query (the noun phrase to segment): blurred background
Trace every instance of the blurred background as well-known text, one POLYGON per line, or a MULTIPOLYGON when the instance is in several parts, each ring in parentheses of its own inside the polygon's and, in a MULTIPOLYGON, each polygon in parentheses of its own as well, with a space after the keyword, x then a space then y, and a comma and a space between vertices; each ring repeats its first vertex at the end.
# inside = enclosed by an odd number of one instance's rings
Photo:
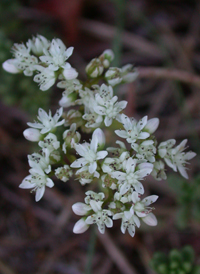
POLYGON ((41 34, 50 40, 56 37, 62 39, 67 46, 74 46, 75 50, 69 62, 78 70, 80 79, 86 79, 85 67, 90 60, 109 48, 114 50, 116 58, 113 65, 120 66, 131 63, 138 67, 141 74, 136 82, 120 86, 116 91, 119 97, 129 101, 126 114, 138 119, 146 115, 150 118, 156 117, 160 118, 160 126, 155 135, 160 142, 174 137, 178 143, 187 138, 189 148, 198 154, 191 162, 188 169, 189 177, 188 182, 178 174, 171 173, 166 181, 156 181, 151 177, 144 183, 147 195, 152 194, 159 195, 160 199, 155 204, 155 214, 158 219, 157 227, 148 227, 144 225, 136 231, 135 237, 131 238, 129 234, 123 235, 120 230, 120 222, 116 221, 113 227, 103 236, 91 229, 80 235, 75 235, 72 231, 74 224, 78 219, 71 210, 72 203, 83 201, 85 189, 75 181, 64 183, 55 180, 56 186, 52 189, 47 189, 43 198, 39 203, 35 203, 33 194, 17 187, 28 173, 27 155, 37 150, 36 146, 25 140, 22 133, 28 121, 33 121, 39 107, 56 110, 62 91, 55 87, 46 92, 41 92, 31 78, 23 75, 12 75, 0 69, 0 179, 0 274, 79 274, 84 273, 107 274, 115 273, 136 274, 162 273, 152 269, 150 262, 157 251, 167 254, 174 248, 180 250, 186 245, 191 245, 195 253, 195 264, 200 264, 200 174, 199 170, 200 134, 200 79, 198 75, 200 71, 200 2, 191 0, 72 0, 0 0, 0 63, 12 57, 10 50, 14 43, 26 42, 32 35, 41 34), (158 68, 157 74, 153 71, 151 67, 158 68), (182 70, 187 72, 185 78, 182 70))

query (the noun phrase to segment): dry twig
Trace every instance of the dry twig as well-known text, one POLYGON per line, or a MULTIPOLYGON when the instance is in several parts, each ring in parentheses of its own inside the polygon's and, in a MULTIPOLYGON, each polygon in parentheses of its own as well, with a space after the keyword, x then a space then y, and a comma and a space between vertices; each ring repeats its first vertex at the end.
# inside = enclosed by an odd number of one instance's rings
POLYGON ((106 232, 103 234, 98 233, 98 237, 109 255, 110 255, 110 257, 113 261, 116 264, 123 274, 137 274, 137 272, 134 268, 127 260, 123 254, 115 244, 112 240, 107 232, 106 232))

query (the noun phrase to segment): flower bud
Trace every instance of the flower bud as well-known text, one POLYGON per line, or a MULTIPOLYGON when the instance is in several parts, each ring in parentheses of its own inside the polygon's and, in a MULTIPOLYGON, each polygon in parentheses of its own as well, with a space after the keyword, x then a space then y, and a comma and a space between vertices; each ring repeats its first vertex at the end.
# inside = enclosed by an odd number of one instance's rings
POLYGON ((110 67, 107 72, 106 71, 105 77, 109 85, 110 84, 112 86, 114 86, 118 84, 122 81, 121 73, 121 69, 116 67, 110 67))
POLYGON ((80 220, 76 222, 74 226, 73 231, 75 234, 80 234, 85 232, 89 227, 89 225, 85 223, 85 221, 82 217, 80 220))
POLYGON ((104 67, 103 67, 101 62, 100 59, 96 58, 92 59, 88 65, 86 67, 86 72, 90 77, 95 78, 99 76, 103 73, 104 67))
POLYGON ((145 127, 144 126, 144 130, 148 131, 150 134, 154 133, 157 129, 159 125, 159 119, 157 118, 151 118, 153 119, 149 119, 145 127))
POLYGON ((64 92, 63 91, 63 96, 59 102, 59 105, 62 107, 66 108, 72 105, 73 105, 74 102, 77 98, 77 94, 75 93, 67 94, 64 92))
POLYGON ((30 141, 35 142, 39 141, 41 136, 40 131, 37 129, 31 128, 27 128, 29 129, 24 130, 23 134, 26 139, 30 141))
POLYGON ((108 49, 106 50, 101 54, 99 58, 101 61, 104 67, 104 68, 108 68, 109 67, 111 62, 114 58, 114 54, 112 50, 108 49))
POLYGON ((93 133, 92 138, 95 136, 97 137, 98 141, 98 150, 102 150, 105 144, 105 136, 103 131, 99 128, 98 128, 96 129, 95 129, 93 133))
POLYGON ((156 226, 157 224, 157 220, 156 216, 152 213, 149 213, 147 216, 142 218, 143 222, 145 222, 147 225, 152 226, 156 226))
POLYGON ((69 67, 71 68, 64 68, 63 75, 66 80, 72 80, 76 78, 77 78, 78 74, 78 73, 75 68, 69 67))
POLYGON ((90 206, 80 202, 75 203, 73 206, 72 204, 72 209, 75 214, 81 216, 82 216, 86 215, 89 210, 91 210, 91 207, 90 206))
POLYGON ((122 75, 123 81, 124 82, 129 83, 134 81, 137 78, 138 74, 137 70, 133 68, 133 65, 129 64, 126 65, 121 68, 122 72, 121 77, 122 75))
POLYGON ((22 72, 21 70, 20 70, 15 66, 13 61, 16 59, 9 59, 3 63, 2 66, 4 70, 10 73, 16 74, 22 72))

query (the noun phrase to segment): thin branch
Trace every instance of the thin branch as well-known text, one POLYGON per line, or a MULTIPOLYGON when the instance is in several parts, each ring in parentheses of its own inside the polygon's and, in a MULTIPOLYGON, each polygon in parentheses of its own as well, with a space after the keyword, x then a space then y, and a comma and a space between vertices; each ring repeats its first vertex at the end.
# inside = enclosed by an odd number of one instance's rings
POLYGON ((106 234, 102 234, 98 233, 98 237, 106 250, 110 257, 113 261, 116 264, 123 274, 138 274, 136 270, 134 268, 127 260, 123 254, 115 244, 112 240, 107 232, 104 233, 106 234))
MULTIPOLYGON (((150 56, 155 58, 158 59, 162 59, 163 55, 161 51, 157 46, 157 45, 138 35, 130 33, 131 32, 124 31, 122 34, 122 43, 129 48, 141 53, 146 56, 150 56)), ((82 19, 81 18, 79 26, 81 30, 94 36, 100 39, 108 41, 112 41, 116 32, 116 27, 103 23, 94 20, 82 19)))
POLYGON ((147 78, 162 79, 166 79, 177 80, 188 84, 192 84, 198 87, 200 87, 200 76, 185 71, 173 69, 169 69, 150 67, 139 67, 138 70, 139 73, 138 78, 147 78))

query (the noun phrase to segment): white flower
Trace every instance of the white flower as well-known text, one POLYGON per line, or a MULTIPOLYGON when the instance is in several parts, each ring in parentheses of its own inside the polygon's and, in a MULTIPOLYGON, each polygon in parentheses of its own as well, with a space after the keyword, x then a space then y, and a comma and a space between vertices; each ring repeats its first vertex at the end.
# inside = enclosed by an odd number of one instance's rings
POLYGON ((126 107, 127 103, 127 101, 123 101, 117 102, 118 98, 119 97, 115 96, 113 98, 113 90, 111 86, 106 86, 105 84, 101 84, 103 85, 100 88, 100 92, 95 95, 96 107, 95 105, 94 111, 98 114, 102 116, 105 116, 104 122, 107 127, 111 125, 112 124, 112 120, 117 118, 118 117, 120 112, 126 107))
POLYGON ((107 68, 111 65, 110 64, 114 58, 114 54, 112 50, 110 49, 108 49, 104 51, 99 57, 100 61, 101 59, 102 65, 105 67, 103 68, 107 68))
POLYGON ((4 68, 8 71, 12 73, 17 73, 17 69, 19 71, 23 71, 23 73, 27 76, 32 76, 35 69, 35 65, 39 64, 38 63, 38 60, 36 56, 30 55, 30 48, 28 48, 23 44, 16 44, 16 42, 12 48, 12 51, 15 58, 7 60, 7 63, 4 64, 4 68), (16 68, 16 70, 15 70, 13 66, 17 67, 16 68))
POLYGON ((61 67, 64 69, 62 73, 65 79, 68 80, 74 80, 76 77, 77 79, 78 73, 76 70, 77 69, 72 68, 70 64, 68 63, 67 63, 63 66, 61 67))
POLYGON ((27 124, 31 127, 38 129, 39 129, 41 134, 44 134, 50 131, 59 126, 63 125, 65 121, 64 118, 62 121, 58 122, 58 121, 62 115, 63 111, 63 108, 61 108, 58 110, 57 111, 53 117, 52 116, 51 112, 50 110, 48 115, 44 110, 40 108, 38 111, 38 117, 39 122, 33 122, 35 123, 28 122, 27 124))
POLYGON ((69 94, 75 91, 79 91, 82 87, 82 85, 78 79, 73 79, 71 80, 63 80, 59 82, 58 81, 57 87, 60 88, 64 88, 66 90, 67 94, 69 94))
POLYGON ((23 134, 26 139, 30 141, 35 142, 39 141, 41 136, 40 131, 37 129, 29 128, 25 130, 24 130, 23 134))
POLYGON ((43 54, 43 49, 47 49, 50 45, 50 41, 49 41, 44 37, 41 35, 37 35, 37 37, 32 36, 34 37, 33 38, 28 40, 28 42, 26 44, 29 49, 36 55, 39 56, 43 54))
POLYGON ((20 185, 18 186, 21 188, 25 189, 29 189, 33 188, 33 190, 31 190, 36 192, 36 194, 35 198, 36 202, 40 200, 44 194, 45 190, 45 186, 52 188, 54 185, 53 181, 45 175, 44 171, 38 166, 37 168, 33 168, 29 170, 30 173, 31 174, 24 178, 24 179, 20 185))
POLYGON ((51 133, 49 133, 44 139, 43 141, 39 141, 38 145, 42 148, 44 149, 47 148, 49 152, 49 153, 53 152, 53 151, 58 149, 60 147, 60 143, 57 139, 57 136, 55 134, 51 133))
POLYGON ((138 217, 134 215, 134 213, 132 209, 128 210, 130 211, 126 211, 119 213, 118 213, 113 216, 113 220, 120 219, 122 219, 121 228, 122 233, 125 234, 126 230, 127 229, 129 233, 132 237, 135 235, 135 226, 140 227, 140 222, 138 217))
POLYGON ((85 114, 88 114, 90 112, 94 113, 94 109, 96 105, 96 103, 94 97, 94 92, 86 87, 84 90, 79 90, 79 93, 80 99, 78 99, 77 98, 76 103, 80 105, 84 105, 84 110, 85 114))
POLYGON ((171 147, 176 143, 172 140, 169 140, 160 144, 158 148, 159 150, 159 154, 165 161, 168 166, 172 168, 175 172, 179 171, 182 176, 187 179, 188 179, 188 174, 187 174, 185 165, 189 162, 188 161, 196 156, 196 153, 191 151, 186 153, 182 151, 186 150, 185 146, 187 142, 187 139, 185 139, 177 146, 173 148, 171 147))
POLYGON ((151 175, 157 180, 166 180, 167 178, 165 171, 165 164, 161 161, 157 161, 153 163, 154 167, 152 172, 151 175))
POLYGON ((138 170, 136 170, 136 168, 137 160, 135 159, 129 158, 128 160, 124 162, 124 164, 123 168, 126 172, 116 171, 112 172, 111 176, 114 178, 118 179, 120 185, 119 186, 120 194, 122 195, 124 194, 133 186, 138 193, 143 194, 144 190, 143 186, 139 180, 143 180, 144 177, 150 174, 153 168, 153 165, 149 163, 142 163, 137 166, 138 170))
MULTIPOLYGON (((158 198, 158 196, 157 195, 153 195, 146 197, 142 200, 140 199, 140 195, 136 192, 134 191, 132 194, 131 198, 133 203, 132 208, 132 209, 136 214, 139 218, 143 218, 146 217, 152 212, 153 208, 149 207, 149 205, 155 202, 158 198)), ((155 226, 157 223, 156 221, 155 226)))
POLYGON ((66 148, 67 146, 72 147, 74 147, 75 143, 78 143, 80 141, 81 137, 80 133, 77 131, 76 130, 76 123, 73 123, 68 130, 64 131, 63 136, 64 141, 63 146, 62 148, 65 153, 66 153, 66 148))
POLYGON ((56 38, 58 39, 53 39, 52 41, 49 49, 44 49, 44 51, 43 51, 45 55, 39 57, 42 62, 47 64, 48 66, 51 65, 53 70, 55 71, 59 69, 60 67, 64 67, 65 63, 66 60, 72 55, 74 47, 70 47, 67 49, 63 42, 60 39, 56 38))
POLYGON ((47 174, 51 172, 51 166, 49 162, 50 162, 49 156, 49 152, 47 150, 46 153, 43 155, 38 154, 40 153, 33 153, 32 155, 28 155, 28 160, 30 167, 35 168, 39 167, 38 166, 47 173, 47 174))
POLYGON ((80 220, 76 222, 74 226, 73 231, 75 234, 80 234, 85 232, 89 227, 88 223, 87 225, 86 223, 84 219, 85 218, 81 218, 80 220))
POLYGON ((97 167, 97 160, 103 159, 107 156, 108 152, 106 151, 97 151, 98 145, 98 144, 101 140, 98 139, 98 134, 96 134, 96 131, 94 131, 92 137, 91 143, 77 144, 75 145, 75 149, 80 156, 82 156, 82 157, 74 161, 71 165, 71 167, 76 168, 85 167, 83 166, 88 166, 88 171, 92 174, 96 171, 97 167))
POLYGON ((58 167, 60 168, 55 169, 55 176, 59 179, 64 182, 68 181, 69 179, 73 174, 72 170, 70 169, 69 165, 65 165, 62 167, 58 167))
POLYGON ((142 119, 137 122, 134 118, 130 118, 124 114, 121 114, 120 117, 119 121, 123 124, 125 130, 115 130, 115 132, 119 137, 124 138, 126 139, 128 143, 134 143, 139 139, 145 139, 149 137, 151 135, 147 132, 145 132, 143 131, 145 127, 147 124, 147 116, 143 117, 142 119))
POLYGON ((86 73, 92 78, 95 78, 99 76, 103 73, 104 69, 103 65, 100 59, 99 58, 95 58, 93 59, 92 59, 88 65, 87 64, 85 71, 86 69, 86 73))
POLYGON ((102 232, 102 235, 105 231, 105 226, 109 228, 113 226, 113 222, 111 218, 107 217, 113 215, 111 211, 109 210, 102 209, 101 206, 102 203, 101 202, 97 202, 93 200, 91 200, 90 203, 90 205, 92 209, 94 212, 90 217, 89 215, 85 221, 87 225, 88 223, 89 225, 94 224, 96 223, 101 234, 102 232))
POLYGON ((41 147, 44 154, 49 154, 56 162, 60 160, 60 155, 58 151, 58 150, 60 147, 60 143, 57 139, 56 135, 52 133, 49 133, 44 139, 43 141, 39 141, 38 145, 41 147))
POLYGON ((102 192, 97 193, 93 191, 88 191, 84 194, 86 194, 85 201, 86 204, 90 204, 90 200, 91 201, 93 200, 97 202, 101 201, 102 202, 105 197, 105 194, 102 192))
POLYGON ((152 144, 154 144, 154 141, 152 140, 146 140, 139 144, 133 143, 132 144, 132 148, 137 152, 136 157, 140 160, 147 160, 149 162, 155 162, 156 147, 152 144))
POLYGON ((122 73, 121 69, 116 67, 110 67, 105 74, 105 77, 109 85, 114 86, 118 84, 122 81, 121 73, 122 73))
POLYGON ((85 166, 80 169, 76 171, 76 174, 81 185, 83 185, 91 183, 93 181, 94 177, 99 178, 99 173, 95 171, 93 174, 89 173, 88 168, 89 167, 85 166))
POLYGON ((121 69, 121 75, 123 82, 127 83, 131 83, 132 82, 138 77, 138 73, 136 69, 132 66, 134 65, 128 64, 124 66, 121 69))
POLYGON ((36 69, 41 72, 37 74, 36 74, 33 79, 35 82, 39 83, 40 88, 42 91, 46 91, 47 90, 52 86, 53 86, 56 80, 56 76, 54 71, 51 66, 47 67, 46 68, 40 65, 35 65, 35 69, 36 69))
POLYGON ((82 118, 88 122, 85 125, 85 127, 91 128, 95 128, 100 127, 101 124, 103 120, 102 116, 96 113, 92 113, 88 114, 84 114, 82 118))

